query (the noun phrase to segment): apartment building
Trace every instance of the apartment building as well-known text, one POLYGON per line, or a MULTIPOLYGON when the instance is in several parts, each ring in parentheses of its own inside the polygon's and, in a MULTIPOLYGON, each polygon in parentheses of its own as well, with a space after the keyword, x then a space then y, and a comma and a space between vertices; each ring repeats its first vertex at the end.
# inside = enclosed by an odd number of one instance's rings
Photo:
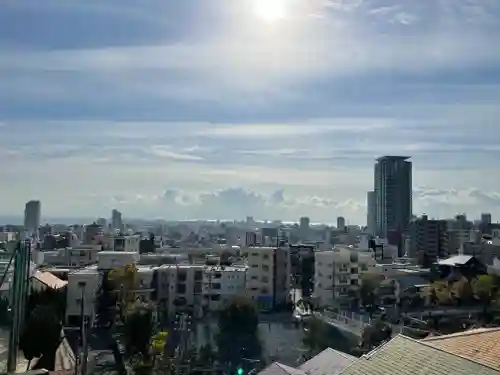
POLYGON ((171 316, 177 311, 191 311, 198 315, 202 313, 204 300, 203 295, 204 265, 175 264, 177 265, 164 265, 155 268, 155 272, 153 285, 155 285, 155 300, 158 301, 160 308, 166 314, 171 316))
POLYGON ((115 251, 131 252, 135 252, 139 253, 141 237, 140 235, 134 235, 128 236, 119 235, 115 236, 108 237, 108 250, 115 251))
POLYGON ((234 296, 240 295, 244 295, 246 291, 246 278, 247 266, 209 266, 204 268, 203 285, 204 305, 208 311, 216 311, 221 309, 229 303, 234 296))
POLYGON ((427 215, 422 215, 421 217, 411 222, 408 233, 410 241, 410 250, 409 257, 418 259, 419 263, 424 266, 428 266, 438 259, 444 259, 448 257, 449 253, 449 234, 446 221, 429 219, 427 215))
POLYGON ((91 267, 79 269, 68 273, 67 293, 66 302, 66 324, 73 326, 79 325, 81 320, 81 311, 87 317, 92 317, 94 314, 96 295, 101 283, 97 266, 91 266, 91 267))
POLYGON ((319 306, 330 306, 344 303, 347 299, 351 289, 355 290, 360 287, 362 281, 361 277, 364 273, 373 272, 376 262, 372 251, 362 251, 345 246, 336 246, 333 250, 319 251, 315 252, 315 281, 313 297, 315 298, 319 306))
POLYGON ((474 228, 473 222, 467 220, 467 217, 464 215, 457 215, 454 220, 448 220, 447 222, 448 242, 449 254, 456 254, 459 250, 463 243, 470 242, 471 236, 471 232, 474 228))
POLYGON ((248 267, 246 279, 246 284, 247 294, 258 303, 262 309, 270 309, 281 304, 288 303, 291 285, 291 270, 290 249, 287 247, 247 247, 242 249, 242 254, 246 258, 248 267))
POLYGON ((98 259, 98 253, 103 250, 101 245, 80 245, 74 248, 70 247, 42 252, 34 251, 33 261, 40 265, 56 265, 70 267, 83 267, 97 263, 98 259))

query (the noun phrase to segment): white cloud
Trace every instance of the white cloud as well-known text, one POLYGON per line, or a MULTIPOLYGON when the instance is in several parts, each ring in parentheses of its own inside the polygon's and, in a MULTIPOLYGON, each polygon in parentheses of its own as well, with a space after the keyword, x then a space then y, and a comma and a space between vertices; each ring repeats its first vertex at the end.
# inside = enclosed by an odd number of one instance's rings
MULTIPOLYGON (((65 31, 75 42, 71 49, 61 47, 63 40, 43 40, 34 49, 0 41, 0 98, 3 104, 0 138, 3 183, 0 187, 5 213, 21 212, 25 200, 40 197, 49 216, 68 212, 104 215, 115 205, 131 216, 153 215, 166 217, 207 216, 241 217, 251 213, 258 217, 294 219, 302 214, 330 222, 339 213, 356 222, 364 222, 364 194, 372 187, 374 158, 383 154, 407 153, 413 156, 415 186, 429 186, 433 188, 416 188, 414 209, 445 217, 466 209, 472 213, 489 210, 498 213, 498 178, 500 91, 496 75, 480 70, 500 66, 500 50, 496 47, 499 28, 500 2, 484 0, 395 1, 389 0, 317 0, 290 10, 291 18, 272 26, 262 26, 239 2, 213 0, 217 27, 201 33, 202 23, 194 22, 196 31, 176 23, 183 37, 165 29, 165 39, 156 37, 134 44, 115 35, 113 26, 103 40, 89 41, 69 25, 65 31), (31 116, 33 121, 12 121, 8 119, 31 116), (66 121, 43 120, 51 117, 70 119, 66 121)), ((50 0, 50 15, 84 12, 90 19, 95 13, 120 15, 138 29, 152 21, 171 26, 177 3, 163 21, 149 8, 137 12, 129 8, 114 12, 113 5, 96 3, 72 7, 50 0)), ((207 0, 188 15, 205 17, 207 0)), ((10 8, 33 10, 28 2, 11 2, 10 8)))
POLYGON ((154 155, 163 158, 167 158, 175 160, 184 161, 199 161, 204 159, 200 156, 194 155, 187 153, 183 153, 172 151, 172 148, 168 146, 161 146, 157 145, 152 147, 150 152, 154 155))
POLYGON ((36 52, 10 50, 0 55, 0 69, 7 71, 48 73, 53 72, 65 72, 75 74, 87 74, 116 85, 147 89, 143 72, 150 72, 158 83, 155 88, 162 96, 175 94, 185 98, 198 96, 203 88, 205 98, 218 98, 214 93, 227 92, 258 92, 286 90, 290 85, 328 77, 342 77, 383 71, 397 73, 421 73, 497 65, 500 61, 500 50, 494 47, 497 41, 492 34, 481 29, 481 21, 488 20, 488 12, 500 11, 499 6, 477 2, 472 7, 466 0, 454 0, 454 2, 440 1, 431 7, 407 4, 384 7, 366 1, 351 9, 352 3, 337 2, 337 9, 324 10, 327 22, 293 19, 283 23, 275 34, 256 26, 257 19, 250 22, 245 12, 233 13, 233 17, 247 17, 238 21, 239 29, 233 27, 229 21, 220 33, 200 40, 161 45, 109 47, 36 52), (430 19, 428 23, 417 28, 408 27, 410 32, 395 30, 389 33, 381 27, 381 22, 386 20, 413 25, 417 19, 430 19), (171 84, 167 77, 181 77, 182 85, 171 84), (375 13, 380 19, 374 23, 368 22, 368 17, 375 13), (465 25, 450 20, 463 21, 472 19, 477 21, 465 25))

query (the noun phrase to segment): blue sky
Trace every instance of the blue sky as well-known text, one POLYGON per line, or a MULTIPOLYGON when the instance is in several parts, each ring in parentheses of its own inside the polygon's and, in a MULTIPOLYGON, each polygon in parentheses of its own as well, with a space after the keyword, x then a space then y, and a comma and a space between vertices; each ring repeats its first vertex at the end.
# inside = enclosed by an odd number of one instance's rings
POLYGON ((306 214, 314 221, 332 222, 341 214, 352 223, 366 223, 366 191, 372 189, 374 158, 386 154, 411 155, 414 163, 414 213, 446 218, 463 211, 473 218, 486 211, 500 221, 500 51, 497 38, 500 32, 500 2, 496 0, 149 0, 144 2, 103 0, 5 0, 0 9, 0 159, 2 167, 0 192, 4 197, 0 215, 21 214, 26 200, 41 199, 44 216, 107 216, 113 207, 130 217, 199 218, 242 218, 247 214, 263 219, 293 220, 306 214))

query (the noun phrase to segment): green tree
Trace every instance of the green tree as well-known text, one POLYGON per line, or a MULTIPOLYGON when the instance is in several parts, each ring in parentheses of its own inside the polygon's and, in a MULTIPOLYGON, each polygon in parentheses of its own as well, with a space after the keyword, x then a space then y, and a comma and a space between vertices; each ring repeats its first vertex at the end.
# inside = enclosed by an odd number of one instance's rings
POLYGON ((108 278, 111 283, 112 290, 116 296, 116 305, 118 309, 119 318, 123 323, 129 309, 134 308, 135 304, 137 301, 137 291, 139 286, 138 271, 136 265, 130 264, 124 267, 115 269, 109 272, 108 278))
POLYGON ((224 251, 220 256, 220 264, 223 265, 229 266, 232 264, 231 257, 232 259, 232 254, 228 251, 224 251))
POLYGON ((124 321, 123 332, 123 336, 125 344, 125 350, 128 357, 131 358, 138 355, 142 357, 143 360, 148 361, 150 357, 151 340, 153 333, 153 310, 150 306, 143 304, 138 304, 128 311, 124 321))
POLYGON ((244 297, 236 297, 219 313, 218 326, 218 333, 216 338, 218 353, 218 358, 221 362, 230 364, 233 370, 239 366, 248 365, 247 359, 256 360, 260 359, 262 349, 260 341, 258 337, 258 311, 256 305, 251 299, 244 297))
POLYGON ((456 299, 459 305, 465 305, 469 304, 472 300, 473 296, 473 291, 472 287, 470 283, 466 278, 462 278, 454 283, 452 287, 452 292, 456 299))
POLYGON ((216 358, 216 354, 214 350, 210 344, 206 344, 201 347, 198 352, 198 357, 200 364, 205 365, 212 365, 216 358))
POLYGON ((368 325, 363 329, 362 336, 362 346, 368 349, 370 349, 379 345, 383 342, 389 340, 392 335, 392 329, 390 325, 386 323, 381 320, 376 320, 372 325, 368 325))
POLYGON ((493 278, 489 275, 481 275, 472 281, 472 289, 475 297, 482 303, 485 308, 491 303, 495 288, 495 283, 493 278))
POLYGON ((59 319, 63 320, 65 316, 66 302, 66 289, 60 289, 46 288, 39 290, 31 289, 31 290, 28 296, 26 307, 27 317, 28 318, 30 312, 38 306, 44 305, 53 307, 55 313, 59 319))
POLYGON ((303 345, 308 350, 307 357, 311 358, 319 353, 328 347, 328 339, 326 333, 325 327, 325 323, 320 319, 316 317, 312 317, 308 322, 307 327, 304 333, 302 340, 303 345))
MULTIPOLYGON (((133 265, 128 265, 104 274, 96 300, 96 318, 97 334, 102 342, 106 342, 113 353, 118 373, 122 375, 126 374, 125 362, 116 336, 116 323, 123 325, 126 332, 127 328, 127 317, 134 316, 134 310, 138 303, 137 298, 138 279, 137 268, 133 265)), ((130 364, 140 372, 144 371, 144 366, 150 366, 149 362, 146 363, 143 359, 134 357, 128 357, 130 364)), ((129 348, 128 354, 134 352, 134 344, 127 340, 127 335, 124 335, 125 341, 125 347, 129 348)), ((128 335, 130 341, 131 334, 128 335)))
POLYGON ((370 275, 363 275, 361 278, 361 285, 359 289, 359 294, 361 302, 364 308, 372 314, 376 307, 376 294, 377 290, 380 285, 380 279, 378 276, 370 275))
POLYGON ((58 317, 54 307, 46 305, 39 305, 33 309, 25 323, 20 339, 19 347, 23 352, 26 359, 31 362, 32 358, 40 358, 32 369, 39 369, 44 368, 50 371, 55 370, 55 354, 62 340, 62 324, 58 317))

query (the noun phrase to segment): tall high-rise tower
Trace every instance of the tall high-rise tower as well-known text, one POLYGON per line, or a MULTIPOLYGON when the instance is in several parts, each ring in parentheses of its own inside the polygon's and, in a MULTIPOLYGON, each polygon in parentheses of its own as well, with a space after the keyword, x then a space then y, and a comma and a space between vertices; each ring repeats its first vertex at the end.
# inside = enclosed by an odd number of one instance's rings
POLYGON ((115 209, 113 209, 112 212, 112 216, 111 220, 112 228, 113 230, 117 230, 122 231, 123 229, 122 213, 119 211, 115 209))
POLYGON ((25 231, 31 235, 37 233, 40 226, 41 216, 41 205, 40 201, 36 200, 32 200, 27 202, 25 206, 24 217, 24 225, 25 231))
POLYGON ((401 236, 408 228, 412 215, 412 162, 408 161, 409 157, 403 156, 385 156, 377 159, 375 166, 374 186, 376 205, 375 213, 376 217, 376 234, 389 240, 389 243, 396 245, 401 245, 401 236))

